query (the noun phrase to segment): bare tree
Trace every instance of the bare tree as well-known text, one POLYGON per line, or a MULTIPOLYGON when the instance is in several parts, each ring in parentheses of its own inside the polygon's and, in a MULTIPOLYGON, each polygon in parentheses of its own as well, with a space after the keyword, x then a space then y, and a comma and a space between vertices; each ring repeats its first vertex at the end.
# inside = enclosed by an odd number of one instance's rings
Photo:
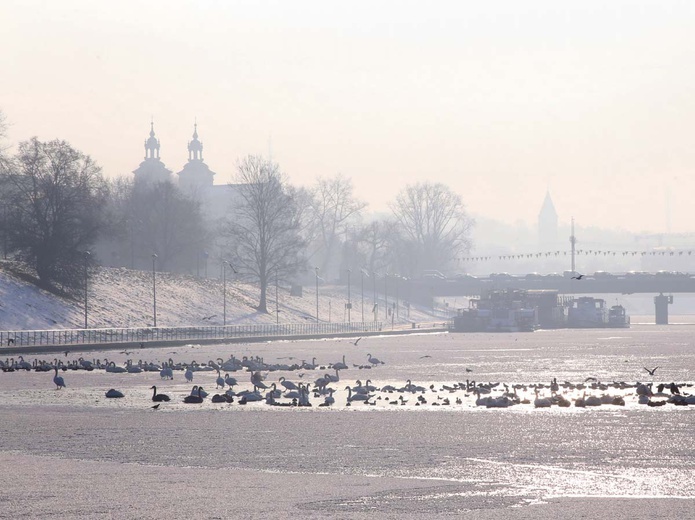
POLYGON ((20 143, 17 154, 2 168, 3 196, 7 208, 9 239, 12 247, 28 264, 34 267, 41 282, 50 287, 59 285, 68 290, 80 289, 84 279, 83 270, 83 254, 95 241, 103 225, 103 208, 108 195, 107 185, 101 176, 101 170, 89 157, 74 149, 65 141, 40 142, 36 137, 28 141, 20 143))
POLYGON ((204 248, 208 241, 199 202, 186 196, 171 181, 150 185, 134 183, 130 196, 125 205, 128 213, 120 219, 130 240, 130 247, 134 248, 133 256, 140 257, 140 265, 144 259, 148 261, 152 253, 158 254, 156 267, 160 270, 170 270, 192 266, 191 258, 204 248))
POLYGON ((268 284, 276 276, 284 278, 294 275, 306 266, 302 254, 305 244, 300 235, 301 227, 300 211, 296 203, 297 193, 288 183, 277 165, 259 156, 248 156, 239 162, 235 186, 238 191, 239 199, 225 224, 224 233, 230 239, 229 248, 235 268, 243 275, 247 275, 259 282, 260 290, 259 311, 268 313, 266 298, 268 284))
POLYGON ((358 228, 354 236, 358 248, 363 259, 363 264, 369 271, 374 272, 381 270, 388 270, 393 269, 397 259, 394 254, 394 246, 399 240, 397 229, 397 223, 393 220, 384 219, 380 220, 375 220, 365 225, 358 228))
POLYGON ((391 208, 399 224, 399 228, 405 242, 402 247, 409 250, 411 263, 409 268, 411 277, 419 275, 423 269, 445 269, 460 254, 466 253, 471 247, 470 232, 474 222, 466 213, 460 196, 456 194, 448 187, 440 183, 425 182, 405 187, 398 195, 391 208))
POLYGON ((348 225, 356 223, 362 211, 368 205, 354 197, 352 181, 339 174, 331 178, 319 178, 312 191, 311 208, 312 220, 314 224, 316 237, 319 243, 319 251, 322 257, 322 271, 326 272, 333 261, 341 242, 341 236, 347 235, 348 225))
POLYGON ((0 169, 4 165, 6 168, 8 159, 6 153, 10 146, 5 143, 7 136, 7 122, 5 114, 0 109, 0 169))

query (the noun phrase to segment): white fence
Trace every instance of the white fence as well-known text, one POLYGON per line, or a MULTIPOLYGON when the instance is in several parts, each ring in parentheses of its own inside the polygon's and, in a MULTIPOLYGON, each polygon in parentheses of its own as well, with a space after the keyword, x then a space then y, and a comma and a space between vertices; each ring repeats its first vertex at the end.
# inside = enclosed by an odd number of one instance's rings
POLYGON ((120 343, 138 343, 168 341, 190 341, 214 339, 228 339, 248 337, 263 337, 317 335, 382 331, 382 322, 353 322, 351 323, 297 323, 273 325, 265 324, 214 326, 127 328, 87 329, 32 330, 14 331, 0 331, 0 346, 42 346, 120 343))

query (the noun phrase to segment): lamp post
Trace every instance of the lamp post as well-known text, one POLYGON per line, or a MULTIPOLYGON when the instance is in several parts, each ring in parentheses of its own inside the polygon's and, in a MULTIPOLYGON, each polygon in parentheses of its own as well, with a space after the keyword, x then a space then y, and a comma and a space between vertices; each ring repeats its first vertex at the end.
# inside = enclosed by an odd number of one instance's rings
POLYGON ((204 251, 203 253, 204 259, 204 273, 206 280, 208 276, 208 269, 207 271, 208 263, 208 258, 209 254, 208 251, 204 251))
POLYGON ((156 329, 157 325, 157 321, 156 300, 156 263, 157 255, 153 253, 152 256, 152 271, 153 293, 153 325, 156 329))
POLYGON ((396 308, 395 310, 396 314, 396 318, 399 318, 399 284, 400 276, 396 274, 395 284, 396 282, 395 289, 396 308))
POLYGON ((279 310, 278 289, 278 274, 276 270, 275 277, 275 290, 276 312, 276 326, 279 326, 279 310))
POLYGON ((361 309, 362 321, 364 324, 364 276, 365 274, 364 269, 361 269, 361 309))
POLYGON ((90 251, 83 251, 84 261, 84 328, 87 329, 88 327, 88 263, 90 255, 90 251))
POLYGON ((223 326, 226 326, 226 301, 227 297, 226 280, 226 267, 228 263, 225 259, 222 263, 223 267, 223 326))
POLYGON ((374 320, 372 321, 376 322, 377 320, 378 304, 376 288, 376 274, 373 270, 372 272, 373 284, 373 297, 374 301, 373 310, 374 320))
POLYGON ((3 258, 7 260, 8 238, 7 214, 7 204, 3 204, 3 258))
POLYGON ((348 269, 347 272, 348 294, 348 302, 347 306, 348 314, 348 322, 350 325, 351 321, 351 307, 352 309, 351 300, 351 269, 348 269))
POLYGON ((388 273, 385 273, 384 278, 384 296, 385 302, 384 306, 385 310, 385 321, 387 324, 388 320, 388 303, 387 288, 388 273))
POLYGON ((319 322, 319 295, 318 291, 319 283, 319 275, 318 277, 319 268, 315 266, 316 290, 316 321, 317 325, 319 322))

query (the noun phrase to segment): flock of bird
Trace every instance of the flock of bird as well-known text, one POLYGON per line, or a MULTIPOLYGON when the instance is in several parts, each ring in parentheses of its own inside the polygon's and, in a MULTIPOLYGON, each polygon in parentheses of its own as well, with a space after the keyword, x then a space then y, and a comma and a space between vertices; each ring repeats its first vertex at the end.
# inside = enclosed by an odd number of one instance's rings
MULTIPOLYGON (((0 369, 4 372, 31 371, 54 372, 53 381, 57 391, 68 386, 60 372, 83 370, 87 371, 102 370, 108 373, 158 373, 159 380, 172 380, 175 372, 182 372, 186 381, 192 383, 199 372, 216 372, 216 393, 210 396, 201 385, 195 385, 188 395, 182 396, 182 402, 188 404, 202 404, 209 396, 211 402, 244 404, 262 401, 271 406, 312 406, 312 398, 321 400, 319 406, 329 407, 337 403, 334 394, 340 391, 341 371, 349 368, 344 355, 340 361, 323 365, 303 360, 298 363, 267 363, 260 357, 244 357, 240 359, 232 355, 227 361, 220 358, 206 362, 175 363, 172 358, 160 363, 128 360, 121 366, 107 359, 86 360, 82 357, 64 362, 56 358, 52 361, 35 359, 30 363, 21 356, 0 361, 0 369), (292 381, 283 375, 271 384, 269 377, 272 372, 296 373, 298 381, 292 381), (319 376, 312 381, 305 377, 308 371, 318 372, 319 376), (229 375, 243 372, 245 377, 229 375), (236 390, 243 385, 248 388, 236 390)), ((591 377, 577 384, 566 381, 559 384, 555 378, 550 383, 510 384, 495 382, 480 383, 470 380, 448 384, 421 386, 408 381, 403 385, 374 385, 370 379, 345 386, 347 407, 357 403, 374 406, 378 404, 405 406, 410 402, 415 406, 443 406, 469 404, 489 408, 504 408, 516 405, 532 405, 537 408, 564 407, 589 407, 605 405, 625 406, 625 397, 637 396, 637 403, 652 406, 695 404, 695 395, 686 393, 685 389, 693 386, 689 383, 636 383, 619 382, 603 383, 591 377)), ((155 403, 151 408, 158 409, 161 403, 173 400, 169 395, 157 392, 157 387, 153 384, 151 401, 155 403)), ((369 369, 385 364, 368 353, 365 364, 352 364, 352 368, 369 369)), ((108 398, 123 398, 125 393, 112 388, 104 395, 108 398)), ((651 369, 643 368, 653 377, 659 367, 651 369)))

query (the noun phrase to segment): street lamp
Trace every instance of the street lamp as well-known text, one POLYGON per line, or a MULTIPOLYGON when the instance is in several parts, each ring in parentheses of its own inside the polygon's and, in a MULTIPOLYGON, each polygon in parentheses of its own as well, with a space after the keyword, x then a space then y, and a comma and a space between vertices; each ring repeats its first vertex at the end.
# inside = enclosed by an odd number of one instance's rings
POLYGON ((90 255, 90 251, 83 251, 84 261, 84 328, 87 329, 88 327, 88 263, 90 255))
POLYGON ((222 263, 223 267, 223 326, 226 326, 226 299, 227 295, 226 282, 226 267, 228 263, 225 259, 222 263))
POLYGON ((276 313, 276 326, 279 326, 279 312, 278 289, 278 274, 276 270, 275 277, 275 291, 276 313))
POLYGON ((348 294, 348 302, 347 306, 348 314, 348 322, 350 325, 351 321, 351 307, 352 309, 351 300, 351 269, 348 269, 347 272, 348 294))
POLYGON ((3 258, 7 260, 8 238, 7 212, 7 204, 3 204, 3 258))
POLYGON ((362 267, 361 272, 361 307, 362 321, 364 324, 364 281, 365 271, 362 267))
POLYGON ((315 267, 316 297, 316 322, 318 325, 319 321, 319 295, 318 291, 319 283, 319 278, 318 274, 319 270, 319 267, 315 267))
POLYGON ((376 288, 376 274, 373 270, 372 272, 373 284, 373 297, 374 303, 373 310, 374 320, 372 321, 377 322, 378 302, 376 288))
POLYGON ((396 300, 395 305, 396 309, 395 307, 396 318, 399 318, 399 284, 400 276, 396 274, 395 283, 395 298, 396 300))
POLYGON ((204 251, 203 253, 204 259, 204 273, 206 280, 208 276, 208 269, 207 271, 208 263, 208 258, 209 254, 208 251, 204 251))
POLYGON ((153 293, 153 325, 156 329, 157 325, 157 321, 156 300, 156 262, 157 256, 154 252, 152 255, 152 271, 153 293))
POLYGON ((384 298, 385 302, 384 306, 385 310, 385 321, 387 324, 388 320, 388 302, 387 289, 388 273, 385 273, 384 278, 384 298))
POLYGON ((235 275, 237 272, 231 263, 227 260, 223 260, 222 264, 223 268, 223 325, 226 325, 226 309, 227 305, 226 304, 227 299, 226 276, 226 267, 229 266, 232 270, 235 275))

